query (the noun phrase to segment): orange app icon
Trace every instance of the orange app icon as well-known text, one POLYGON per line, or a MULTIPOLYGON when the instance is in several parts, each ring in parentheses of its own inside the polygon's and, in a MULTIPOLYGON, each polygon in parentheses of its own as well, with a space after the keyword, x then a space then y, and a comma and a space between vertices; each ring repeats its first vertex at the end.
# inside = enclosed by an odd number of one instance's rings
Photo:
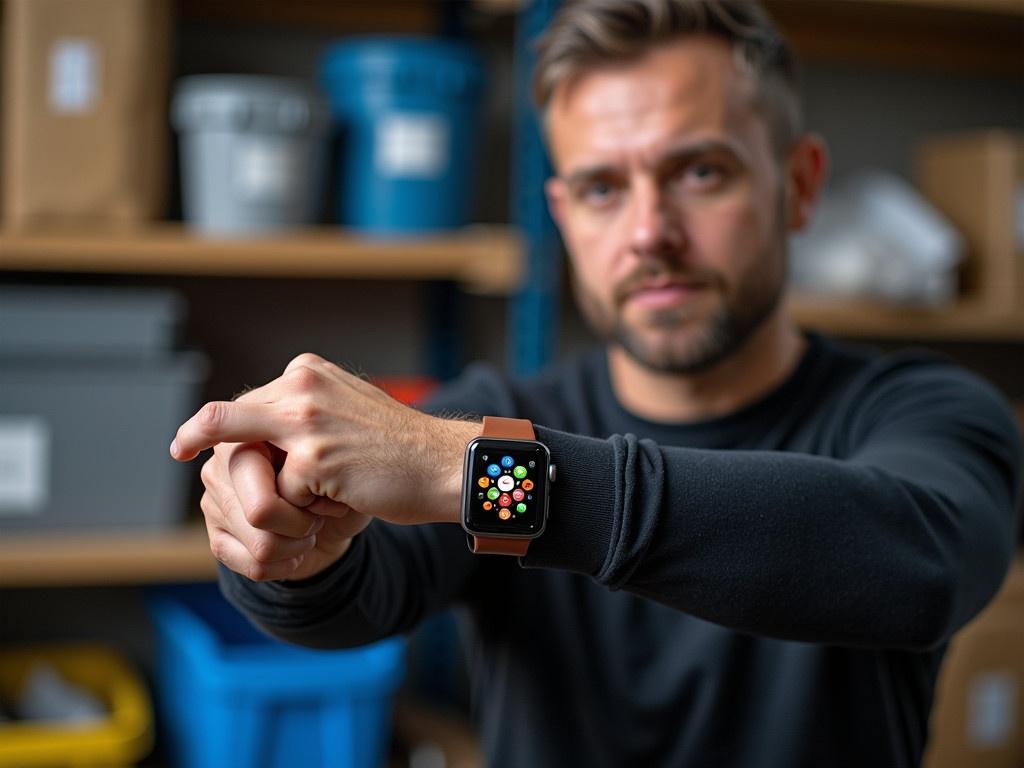
POLYGON ((534 488, 534 484, 532 480, 527 479, 522 481, 522 487, 525 491, 529 491, 534 488))
POLYGON ((500 509, 498 514, 500 519, 504 520, 508 520, 511 516, 511 511, 507 508, 500 509))
POLYGON ((488 501, 484 501, 482 505, 482 508, 486 511, 487 511, 493 508, 493 506, 492 502, 488 501))
POLYGON ((478 485, 482 488, 486 488, 490 485, 490 480, 487 476, 483 476, 478 479, 478 485))

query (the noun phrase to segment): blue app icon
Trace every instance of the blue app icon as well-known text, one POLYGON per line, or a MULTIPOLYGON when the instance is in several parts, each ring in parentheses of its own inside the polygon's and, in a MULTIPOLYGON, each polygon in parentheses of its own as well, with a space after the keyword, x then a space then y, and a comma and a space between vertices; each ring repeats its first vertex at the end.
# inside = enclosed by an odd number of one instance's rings
POLYGON ((496 464, 490 464, 487 468, 487 474, 491 477, 498 477, 501 473, 501 468, 496 464))
POLYGON ((504 456, 501 460, 501 466, 507 469, 513 467, 514 463, 513 457, 509 456, 504 456))

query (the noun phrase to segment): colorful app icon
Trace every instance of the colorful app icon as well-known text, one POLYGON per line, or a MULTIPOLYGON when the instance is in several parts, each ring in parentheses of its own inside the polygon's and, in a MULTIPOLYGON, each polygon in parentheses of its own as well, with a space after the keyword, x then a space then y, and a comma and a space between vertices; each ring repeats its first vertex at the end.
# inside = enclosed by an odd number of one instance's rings
POLYGON ((520 502, 524 499, 526 494, 521 488, 517 488, 512 492, 512 496, 515 501, 520 502))
POLYGON ((527 479, 522 482, 522 488, 526 491, 531 491, 534 487, 533 481, 527 479))
POLYGON ((489 487, 491 480, 489 477, 483 476, 478 479, 478 485, 483 488, 489 487))
POLYGON ((520 503, 516 505, 516 511, 519 515, 525 513, 527 509, 527 505, 524 503, 520 503))
POLYGON ((506 469, 513 467, 514 463, 513 457, 505 455, 501 460, 501 466, 506 469))
POLYGON ((497 479, 497 486, 501 491, 506 492, 510 491, 514 487, 515 483, 512 477, 508 475, 503 475, 497 479))
POLYGON ((502 507, 509 507, 512 503, 512 498, 507 494, 501 494, 498 500, 498 504, 502 507))
POLYGON ((487 468, 487 474, 491 477, 498 477, 501 473, 501 468, 496 464, 490 464, 487 468))
POLYGON ((492 501, 496 500, 500 494, 499 490, 495 487, 491 487, 487 492, 487 498, 492 501))
POLYGON ((488 511, 492 509, 493 508, 493 504, 489 501, 484 501, 482 505, 483 510, 488 511))
POLYGON ((526 468, 522 466, 516 466, 513 470, 513 475, 518 479, 522 479, 526 477, 528 472, 526 468))
POLYGON ((510 519, 511 515, 510 509, 505 508, 499 509, 498 515, 501 520, 506 520, 510 519))

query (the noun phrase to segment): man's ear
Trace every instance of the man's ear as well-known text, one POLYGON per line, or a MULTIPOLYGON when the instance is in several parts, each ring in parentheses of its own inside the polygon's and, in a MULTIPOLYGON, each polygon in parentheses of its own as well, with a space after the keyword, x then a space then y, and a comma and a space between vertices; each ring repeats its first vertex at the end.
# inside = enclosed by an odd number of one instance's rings
POLYGON ((811 219, 828 173, 829 157, 827 146, 823 138, 817 134, 809 133, 801 136, 790 151, 785 165, 786 181, 786 210, 787 228, 791 231, 798 231, 804 228, 811 219))
POLYGON ((559 177, 551 177, 545 182, 544 189, 549 211, 552 218, 558 227, 562 228, 565 215, 566 198, 567 194, 565 183, 559 177))

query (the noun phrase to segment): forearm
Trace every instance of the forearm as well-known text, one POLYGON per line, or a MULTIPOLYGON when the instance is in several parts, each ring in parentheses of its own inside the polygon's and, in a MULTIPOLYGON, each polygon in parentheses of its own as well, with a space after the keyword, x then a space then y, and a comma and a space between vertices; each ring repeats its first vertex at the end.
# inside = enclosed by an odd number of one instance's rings
POLYGON ((940 642, 982 606, 999 585, 1011 555, 1012 510, 1006 478, 973 478, 969 472, 938 478, 936 484, 919 484, 874 466, 792 453, 689 450, 662 447, 627 436, 593 441, 544 430, 542 437, 563 460, 546 535, 531 547, 527 567, 555 567, 587 573, 611 589, 625 589, 739 631, 804 641, 895 647, 925 647, 940 642))

